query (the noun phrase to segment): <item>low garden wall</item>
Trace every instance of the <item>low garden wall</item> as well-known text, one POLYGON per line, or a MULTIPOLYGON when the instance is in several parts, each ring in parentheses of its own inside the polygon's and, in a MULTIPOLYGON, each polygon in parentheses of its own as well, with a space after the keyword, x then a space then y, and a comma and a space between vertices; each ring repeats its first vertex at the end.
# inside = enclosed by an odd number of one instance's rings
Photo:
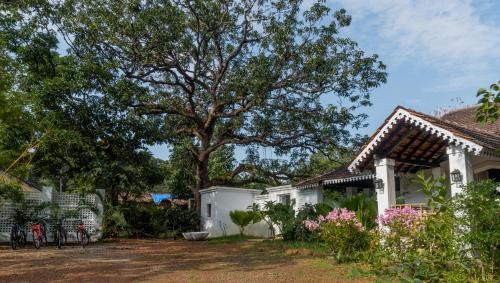
MULTIPOLYGON (((91 241, 95 241, 102 237, 102 233, 101 228, 103 212, 103 202, 104 190, 98 190, 98 194, 89 194, 83 197, 81 195, 72 193, 59 193, 54 191, 49 187, 45 187, 40 191, 35 189, 25 194, 26 200, 31 203, 53 202, 59 206, 62 211, 76 209, 82 201, 97 208, 97 214, 88 208, 80 209, 78 217, 65 219, 63 225, 68 233, 68 242, 76 241, 76 228, 81 219, 91 236, 91 241)), ((0 206, 0 242, 6 242, 10 241, 10 235, 11 229, 14 224, 12 217, 18 205, 9 201, 0 206)), ((47 233, 48 241, 52 241, 52 226, 47 222, 47 233)), ((43 213, 42 217, 46 219, 50 219, 50 209, 46 209, 43 213)), ((28 223, 26 229, 28 241, 32 241, 28 223)))

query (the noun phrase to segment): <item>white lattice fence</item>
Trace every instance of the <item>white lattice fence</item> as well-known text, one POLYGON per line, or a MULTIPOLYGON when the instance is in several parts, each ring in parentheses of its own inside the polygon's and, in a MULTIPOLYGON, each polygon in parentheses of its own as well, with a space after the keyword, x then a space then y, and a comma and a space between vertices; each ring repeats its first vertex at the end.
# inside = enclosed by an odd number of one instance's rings
MULTIPOLYGON (((100 211, 96 214, 90 208, 81 209, 78 216, 74 218, 69 218, 64 220, 63 225, 68 233, 68 241, 76 240, 76 229, 81 219, 91 236, 92 240, 97 240, 102 235, 100 230, 103 211, 103 205, 100 197, 95 194, 91 194, 84 197, 84 203, 96 207, 100 211)), ((82 199, 80 195, 68 193, 52 193, 52 188, 44 188, 43 191, 34 191, 27 194, 26 199, 31 202, 38 203, 49 201, 58 204, 62 212, 70 210, 75 210, 78 206, 82 204, 82 199)), ((16 205, 10 202, 5 202, 0 208, 0 241, 9 241, 10 233, 11 229, 14 224, 12 217, 16 209, 16 205)), ((50 242, 52 239, 52 228, 48 223, 47 234, 50 242)), ((43 213, 46 218, 50 219, 50 209, 43 213)), ((29 232, 29 224, 24 228, 29 232)), ((30 233, 28 234, 28 240, 31 240, 30 233)))

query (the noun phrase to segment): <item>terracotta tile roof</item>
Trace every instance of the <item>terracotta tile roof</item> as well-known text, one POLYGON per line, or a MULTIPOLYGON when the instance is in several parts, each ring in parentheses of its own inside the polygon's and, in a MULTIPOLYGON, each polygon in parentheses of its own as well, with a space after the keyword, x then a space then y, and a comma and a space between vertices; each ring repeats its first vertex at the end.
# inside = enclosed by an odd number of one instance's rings
MULTIPOLYGON (((475 114, 476 106, 451 111, 440 117, 433 116, 400 106, 397 106, 394 110, 386 119, 382 125, 378 128, 367 142, 356 154, 352 161, 368 146, 399 109, 403 109, 411 114, 439 127, 451 132, 455 135, 481 146, 494 150, 500 148, 500 120, 495 123, 482 126, 475 121, 475 114)), ((347 168, 340 168, 305 180, 298 183, 294 186, 303 188, 315 185, 327 180, 354 177, 364 175, 349 172, 347 168)))
POLYGON ((457 137, 468 142, 494 151, 500 147, 500 135, 494 130, 489 132, 488 129, 498 128, 500 121, 498 121, 493 125, 489 125, 488 128, 483 128, 475 122, 473 113, 477 107, 471 107, 455 110, 446 114, 440 118, 426 114, 407 108, 398 105, 391 114, 386 119, 383 124, 379 127, 365 144, 356 154, 348 167, 353 168, 359 164, 360 160, 366 160, 366 154, 370 155, 374 153, 368 146, 373 143, 379 143, 383 140, 375 141, 381 134, 383 139, 388 137, 381 131, 390 123, 398 112, 403 111, 417 118, 451 133, 457 137))
POLYGON ((475 143, 493 150, 500 148, 500 119, 494 124, 481 125, 475 121, 475 111, 478 107, 469 107, 452 111, 439 118, 410 109, 399 106, 397 107, 404 109, 412 114, 449 131, 456 135, 475 143))

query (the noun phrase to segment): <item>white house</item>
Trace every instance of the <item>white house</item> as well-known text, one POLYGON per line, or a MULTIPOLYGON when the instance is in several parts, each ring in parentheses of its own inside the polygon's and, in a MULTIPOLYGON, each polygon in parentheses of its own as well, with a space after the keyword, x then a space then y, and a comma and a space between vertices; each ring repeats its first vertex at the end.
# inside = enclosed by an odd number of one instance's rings
MULTIPOLYGON (((262 195, 260 191, 231 188, 226 188, 219 194, 211 193, 219 189, 213 188, 202 191, 202 226, 214 236, 222 235, 221 230, 214 223, 226 223, 227 235, 237 233, 237 227, 232 224, 228 215, 230 210, 238 209, 244 210, 253 203, 263 205, 266 201, 289 202, 295 198, 296 210, 306 203, 314 204, 322 201, 322 191, 327 190, 337 190, 346 194, 363 193, 376 196, 379 214, 383 213, 386 209, 397 205, 397 197, 405 205, 420 207, 425 206, 426 198, 419 190, 418 185, 413 182, 416 172, 422 171, 429 176, 445 176, 450 196, 454 196, 462 190, 463 185, 475 180, 492 179, 500 182, 500 120, 494 124, 480 125, 475 122, 475 107, 471 107, 455 110, 440 117, 436 117, 398 106, 358 152, 346 168, 337 169, 303 181, 291 186, 268 188, 267 193, 262 195), (207 216, 208 207, 218 213, 207 216)), ((248 234, 267 236, 267 227, 256 226, 248 229, 248 234)))
MULTIPOLYGON (((235 234, 239 233, 239 229, 231 220, 228 213, 233 210, 247 210, 253 203, 258 204, 262 209, 267 201, 271 201, 288 204, 293 203, 296 210, 307 203, 314 204, 321 202, 323 194, 321 188, 315 188, 303 190, 288 185, 269 188, 266 189, 267 193, 263 194, 262 190, 247 189, 230 187, 213 187, 206 189, 200 191, 201 195, 201 222, 202 230, 210 232, 210 237, 216 237, 235 234)), ((249 225, 245 230, 245 234, 261 237, 269 237, 269 226, 263 222, 261 223, 249 225)))

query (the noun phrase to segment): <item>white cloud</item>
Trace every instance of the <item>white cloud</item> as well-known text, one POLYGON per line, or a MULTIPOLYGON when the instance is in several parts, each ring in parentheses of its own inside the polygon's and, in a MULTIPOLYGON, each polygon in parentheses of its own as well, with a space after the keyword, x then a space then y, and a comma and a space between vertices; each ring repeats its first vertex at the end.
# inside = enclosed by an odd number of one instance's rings
POLYGON ((391 63, 404 64, 415 60, 442 71, 455 71, 460 68, 461 73, 480 72, 490 68, 492 61, 500 62, 500 26, 482 21, 481 17, 470 1, 450 0, 421 0, 417 1, 405 0, 332 0, 334 8, 345 7, 353 16, 353 26, 360 29, 364 40, 371 40, 370 45, 391 63))

